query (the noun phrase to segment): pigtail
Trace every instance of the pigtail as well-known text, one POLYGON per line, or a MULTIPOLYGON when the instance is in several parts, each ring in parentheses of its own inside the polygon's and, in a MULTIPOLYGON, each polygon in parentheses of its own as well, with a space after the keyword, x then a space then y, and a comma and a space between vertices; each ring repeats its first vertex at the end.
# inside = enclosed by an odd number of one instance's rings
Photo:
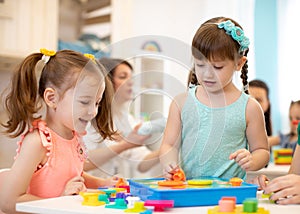
MULTIPOLYGON (((104 73, 106 74, 104 78, 105 78, 105 89, 101 100, 98 109, 98 113, 92 122, 94 127, 95 127, 102 137, 104 139, 109 138, 107 139, 114 140, 114 135, 116 135, 116 131, 114 131, 114 129, 112 113, 111 105, 114 92, 113 86, 111 81, 107 75, 105 71, 104 73)), ((106 69, 101 65, 97 62, 98 66, 99 65, 100 69, 106 71, 106 69)))
MULTIPOLYGON (((247 94, 249 94, 249 90, 248 75, 248 60, 246 60, 246 61, 242 68, 240 77, 242 78, 242 82, 244 87, 244 92, 247 94)), ((245 57, 246 55, 246 58, 249 50, 250 49, 247 49, 244 54, 245 57)))
POLYGON ((36 65, 42 57, 42 53, 35 53, 25 58, 23 62, 19 66, 13 76, 12 79, 9 93, 8 94, 4 101, 6 110, 8 114, 8 120, 6 124, 2 124, 7 130, 4 132, 11 137, 16 137, 23 133, 26 128, 28 129, 32 121, 40 117, 41 116, 36 117, 35 115, 40 109, 38 94, 38 87, 36 75, 35 70, 36 65))

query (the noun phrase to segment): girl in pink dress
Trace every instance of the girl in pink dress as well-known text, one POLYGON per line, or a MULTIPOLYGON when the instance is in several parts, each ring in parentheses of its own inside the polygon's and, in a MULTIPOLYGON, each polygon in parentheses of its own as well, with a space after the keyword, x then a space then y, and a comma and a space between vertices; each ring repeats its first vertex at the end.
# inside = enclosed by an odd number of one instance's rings
POLYGON ((86 174, 83 170, 83 165, 87 155, 81 139, 86 132, 86 125, 91 121, 104 138, 111 138, 115 133, 112 128, 113 126, 110 109, 111 95, 113 90, 111 82, 107 79, 105 69, 89 55, 85 55, 69 50, 64 50, 56 52, 41 49, 41 53, 35 53, 30 55, 23 61, 14 74, 8 95, 5 100, 5 106, 8 113, 8 120, 4 125, 7 134, 12 137, 21 136, 14 163, 10 170, 5 172, 0 185, 0 207, 3 212, 11 213, 15 212, 15 206, 17 202, 27 201, 60 196, 77 194, 87 188, 96 188, 100 186, 106 186, 115 184, 116 178, 103 179, 86 174))

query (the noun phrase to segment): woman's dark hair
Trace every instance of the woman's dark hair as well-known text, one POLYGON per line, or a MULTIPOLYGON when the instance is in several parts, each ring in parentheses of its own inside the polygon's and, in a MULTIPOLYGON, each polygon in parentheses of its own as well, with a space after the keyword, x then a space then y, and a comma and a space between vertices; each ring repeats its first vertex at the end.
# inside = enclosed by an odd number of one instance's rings
MULTIPOLYGON (((267 135, 270 136, 272 135, 272 128, 271 111, 271 103, 269 102, 269 106, 266 112, 264 112, 264 113, 266 128, 267 135)), ((255 87, 264 89, 266 91, 267 99, 269 100, 269 88, 265 82, 261 80, 256 79, 249 82, 249 87, 255 87)))
POLYGON ((113 77, 117 66, 121 64, 125 64, 126 65, 132 70, 133 70, 133 68, 131 64, 125 60, 117 58, 111 58, 103 57, 98 60, 100 63, 101 64, 104 66, 108 73, 108 76, 112 82, 113 84, 113 77))

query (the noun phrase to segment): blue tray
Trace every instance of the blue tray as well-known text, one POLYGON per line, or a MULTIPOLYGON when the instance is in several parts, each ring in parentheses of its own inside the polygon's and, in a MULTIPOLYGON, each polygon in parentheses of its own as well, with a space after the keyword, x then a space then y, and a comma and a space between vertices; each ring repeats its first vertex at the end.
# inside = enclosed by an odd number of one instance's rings
POLYGON ((217 178, 204 178, 213 180, 212 185, 199 187, 200 186, 187 185, 187 187, 183 189, 173 189, 169 187, 161 187, 157 185, 157 181, 165 180, 163 179, 133 179, 129 180, 130 190, 131 194, 135 196, 139 196, 143 200, 174 200, 174 207, 201 206, 213 205, 217 205, 219 200, 223 197, 227 196, 232 197, 232 196, 236 197, 237 203, 240 204, 247 198, 256 198, 257 186, 249 183, 243 182, 241 186, 234 187, 225 183, 229 181, 217 178))

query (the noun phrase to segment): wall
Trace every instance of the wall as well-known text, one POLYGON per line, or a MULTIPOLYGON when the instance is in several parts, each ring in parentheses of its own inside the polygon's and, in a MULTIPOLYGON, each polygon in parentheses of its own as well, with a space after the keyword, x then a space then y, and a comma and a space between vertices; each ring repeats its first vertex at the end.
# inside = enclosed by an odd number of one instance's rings
MULTIPOLYGON (((0 169, 3 168, 10 167, 13 161, 13 158, 16 153, 15 153, 17 146, 16 142, 17 140, 16 139, 12 139, 6 136, 2 133, 0 133, 0 169)), ((0 71, 0 91, 3 92, 3 91, 8 85, 12 72, 4 72, 0 71)), ((0 121, 3 122, 7 119, 5 112, 3 111, 3 107, 4 106, 0 105, 0 121)), ((1 125, 0 128, 0 132, 4 131, 4 130, 1 125)), ((1 103, 3 103, 2 100, 1 98, 1 103)))
MULTIPOLYGON (((147 0, 129 0, 125 1, 121 0, 112 0, 112 49, 124 40, 139 36, 154 35, 164 36, 179 40, 182 43, 189 47, 191 43, 193 36, 201 23, 215 16, 228 16, 240 21, 238 22, 246 29, 248 37, 253 41, 254 5, 254 0, 245 0, 241 1, 237 0, 203 0, 199 1, 165 0, 164 1, 156 0, 149 1, 147 0)), ((177 78, 181 80, 183 84, 186 84, 188 68, 184 71, 178 69, 182 69, 181 65, 174 68, 172 66, 170 70, 175 73, 177 78)), ((252 78, 255 73, 253 52, 249 52, 249 77, 252 78)), ((190 66, 191 60, 190 58, 187 66, 190 66)), ((162 48, 169 45, 161 44, 162 48)), ((173 47, 173 52, 179 51, 174 48, 173 47)), ((185 55, 189 55, 190 49, 184 56, 185 55)), ((131 50, 129 49, 125 49, 124 52, 131 50)), ((252 47, 254 43, 251 43, 251 49, 252 47)), ((241 82, 239 78, 237 81, 241 82)), ((138 44, 132 44, 135 46, 138 44)))
MULTIPOLYGON (((56 49, 57 45, 57 34, 58 12, 58 0, 7 0, 0 4, 0 90, 1 94, 8 84, 12 73, 14 69, 24 57, 34 52, 38 52, 40 48, 56 49)), ((13 162, 15 154, 17 139, 12 139, 7 137, 2 133, 3 129, 0 125, 0 168, 10 167, 13 162)), ((1 96, 0 115, 0 122, 5 124, 6 116, 3 107, 3 100, 1 96)))
POLYGON ((263 1, 257 0, 255 4, 255 58, 256 78, 260 79, 266 82, 270 90, 270 94, 271 110, 274 134, 281 130, 281 116, 279 108, 279 99, 278 94, 279 90, 278 83, 278 57, 277 55, 278 51, 277 12, 277 0, 265 0, 263 1))

